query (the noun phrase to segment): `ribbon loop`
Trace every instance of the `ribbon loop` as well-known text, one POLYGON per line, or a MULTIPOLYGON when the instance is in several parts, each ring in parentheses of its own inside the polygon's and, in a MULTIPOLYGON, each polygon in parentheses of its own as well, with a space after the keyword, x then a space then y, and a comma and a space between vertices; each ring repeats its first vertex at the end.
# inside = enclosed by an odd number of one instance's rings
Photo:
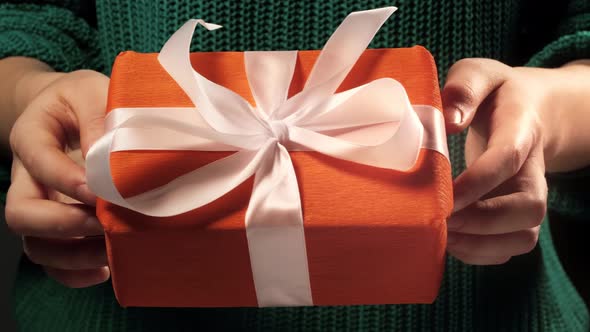
POLYGON ((257 51, 244 52, 244 62, 249 85, 256 104, 256 110, 260 110, 259 114, 261 118, 266 119, 287 100, 289 88, 295 68, 297 57, 297 51, 275 51, 271 52, 257 51))
POLYGON ((271 128, 274 135, 281 144, 283 144, 289 141, 289 130, 286 124, 282 121, 273 120, 270 123, 271 128))

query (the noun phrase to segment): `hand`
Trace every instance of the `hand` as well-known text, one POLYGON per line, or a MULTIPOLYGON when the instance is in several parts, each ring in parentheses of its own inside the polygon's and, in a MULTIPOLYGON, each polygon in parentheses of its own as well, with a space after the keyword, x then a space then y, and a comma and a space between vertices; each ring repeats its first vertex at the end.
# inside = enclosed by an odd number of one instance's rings
POLYGON ((546 155, 553 155, 558 141, 556 135, 559 124, 558 109, 561 96, 559 87, 567 78, 558 69, 512 68, 494 60, 482 59, 466 59, 458 62, 450 69, 442 95, 448 133, 458 133, 470 125, 465 146, 466 170, 454 182, 454 213, 448 221, 448 252, 465 263, 482 265, 506 263, 512 256, 529 253, 537 244, 540 226, 546 212, 547 188, 545 177, 546 155))
MULTIPOLYGON (((27 79, 19 83, 19 88, 38 91, 26 104, 24 111, 17 119, 10 133, 10 146, 13 153, 12 182, 7 195, 6 218, 9 228, 23 236, 24 251, 32 261, 43 266, 48 275, 69 287, 84 287, 107 281, 110 275, 106 258, 103 231, 94 213, 95 197, 87 188, 82 160, 92 143, 103 134, 108 82, 108 78, 100 73, 89 71, 78 71, 66 74, 46 72, 28 75, 27 79), (47 83, 44 87, 33 86, 39 82, 47 83)), ((28 95, 24 92, 19 95, 28 95)))

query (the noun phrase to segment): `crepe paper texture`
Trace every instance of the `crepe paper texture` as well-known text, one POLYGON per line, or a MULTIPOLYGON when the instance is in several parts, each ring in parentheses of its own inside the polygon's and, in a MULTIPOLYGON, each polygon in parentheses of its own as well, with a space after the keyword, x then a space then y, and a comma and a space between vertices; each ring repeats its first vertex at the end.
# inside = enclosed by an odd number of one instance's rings
MULTIPOLYGON (((444 155, 429 149, 421 149, 418 160, 410 171, 402 172, 362 165, 329 157, 313 151, 290 151, 301 195, 310 282, 314 305, 432 303, 436 298, 444 270, 446 239, 446 219, 452 211, 452 184, 450 163, 444 155)), ((244 219, 253 184, 252 177, 216 201, 191 211, 171 217, 150 217, 98 199, 97 214, 104 228, 110 269, 116 297, 122 306, 191 307, 258 307, 251 269, 244 219)), ((343 91, 383 77, 393 77, 404 86, 412 104, 442 108, 435 64, 429 52, 420 45, 411 48, 369 49, 364 52, 337 91, 343 91)), ((117 108, 146 107, 194 107, 189 98, 161 66, 156 55, 128 51, 120 54, 114 63, 108 97, 107 112, 117 108)), ((115 185, 123 197, 129 197, 163 185, 179 176, 233 153, 204 151, 118 151, 111 154, 111 170, 115 185)), ((199 52, 190 54, 192 65, 206 78, 234 91, 254 105, 244 68, 244 54, 240 52, 199 52)), ((290 97, 300 91, 319 53, 312 51, 299 51, 295 71, 289 92, 290 97)))

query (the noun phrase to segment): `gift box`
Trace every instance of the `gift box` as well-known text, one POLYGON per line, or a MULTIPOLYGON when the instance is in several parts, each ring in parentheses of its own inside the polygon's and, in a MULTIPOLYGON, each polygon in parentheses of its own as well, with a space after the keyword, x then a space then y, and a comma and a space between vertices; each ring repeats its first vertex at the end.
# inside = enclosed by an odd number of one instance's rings
MULTIPOLYGON (((87 165, 92 190, 111 180, 121 197, 115 199, 98 189, 97 216, 103 226, 113 287, 121 306, 194 307, 252 307, 263 306, 431 303, 436 299, 444 269, 446 240, 446 219, 452 210, 452 182, 441 112, 441 103, 434 59, 425 48, 417 46, 409 48, 363 50, 348 69, 329 76, 341 75, 335 95, 353 91, 346 101, 358 119, 379 108, 366 101, 376 99, 371 89, 382 94, 390 84, 404 93, 392 106, 411 104, 403 117, 389 123, 375 123, 336 129, 314 123, 323 137, 337 138, 360 145, 369 132, 382 132, 381 137, 389 137, 412 119, 420 119, 420 139, 407 169, 377 166, 368 157, 366 163, 352 160, 363 153, 332 155, 308 146, 322 143, 319 136, 306 146, 294 143, 301 133, 291 127, 285 132, 276 129, 276 123, 269 120, 271 133, 278 133, 270 145, 288 147, 265 155, 269 163, 262 162, 256 167, 272 169, 264 174, 249 175, 220 196, 207 199, 194 197, 196 208, 163 212, 182 198, 192 205, 193 195, 181 188, 174 197, 157 190, 173 183, 181 183, 186 174, 238 154, 239 148, 200 148, 197 143, 183 139, 191 131, 183 128, 183 121, 198 119, 205 134, 213 132, 207 124, 204 103, 215 99, 216 89, 195 97, 183 81, 161 55, 125 51, 117 57, 113 67, 107 105, 109 131, 102 140, 108 155, 106 168, 96 161, 99 148, 92 146, 87 165), (139 200, 123 204, 123 200, 151 191, 143 210, 137 208, 139 200), (293 172, 276 157, 287 150, 293 172), (288 181, 295 181, 295 189, 290 191, 279 187, 288 181), (277 177, 278 163, 287 170, 284 178, 277 177), (383 81, 386 87, 382 92, 378 80, 391 78, 398 82, 383 81), (165 132, 169 126, 178 126, 178 132, 165 132), (286 182, 267 184, 269 178, 286 182)), ((190 52, 190 66, 204 78, 236 93, 252 105, 274 102, 261 96, 261 89, 281 94, 275 85, 287 85, 286 95, 274 100, 275 106, 316 88, 328 85, 317 68, 321 51, 312 50, 293 52, 190 52), (287 83, 271 80, 267 70, 281 71, 288 67, 291 62, 287 83), (319 77, 319 84, 308 89, 310 74, 319 77)), ((213 178, 225 179, 228 166, 212 167, 204 181, 214 181, 193 190, 212 191, 217 189, 213 178)), ((384 151, 394 156, 413 144, 410 136, 397 139, 396 147, 384 151)), ((218 100, 216 105, 235 103, 230 94, 218 100)), ((257 135, 246 132, 240 142, 257 135)), ((331 99, 317 104, 341 103, 331 99)), ((324 56, 324 63, 338 61, 324 56)), ((206 85, 197 78, 197 87, 206 85)))

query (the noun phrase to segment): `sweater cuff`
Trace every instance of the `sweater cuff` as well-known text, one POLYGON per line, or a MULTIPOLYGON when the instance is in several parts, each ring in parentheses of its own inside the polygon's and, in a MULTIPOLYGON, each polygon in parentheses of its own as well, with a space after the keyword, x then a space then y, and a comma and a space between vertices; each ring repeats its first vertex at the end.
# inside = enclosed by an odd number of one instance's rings
MULTIPOLYGON (((575 217, 587 216, 590 211, 590 166, 580 170, 566 173, 552 174, 548 174, 547 177, 549 187, 548 202, 548 208, 566 216, 575 217)), ((558 67, 572 61, 582 59, 590 59, 590 31, 581 30, 569 35, 563 36, 548 45, 532 57, 526 66, 553 68, 558 67)))
POLYGON ((563 36, 546 46, 539 52, 534 55, 525 66, 552 68, 559 67, 571 61, 582 59, 590 59, 590 31, 577 31, 579 32, 563 36))
POLYGON ((17 4, 0 4, 0 58, 12 56, 23 56, 35 58, 46 63, 57 71, 67 72, 78 69, 87 68, 101 70, 94 64, 90 63, 91 59, 99 59, 96 38, 96 32, 81 18, 77 17, 70 11, 66 9, 49 5, 17 4))

